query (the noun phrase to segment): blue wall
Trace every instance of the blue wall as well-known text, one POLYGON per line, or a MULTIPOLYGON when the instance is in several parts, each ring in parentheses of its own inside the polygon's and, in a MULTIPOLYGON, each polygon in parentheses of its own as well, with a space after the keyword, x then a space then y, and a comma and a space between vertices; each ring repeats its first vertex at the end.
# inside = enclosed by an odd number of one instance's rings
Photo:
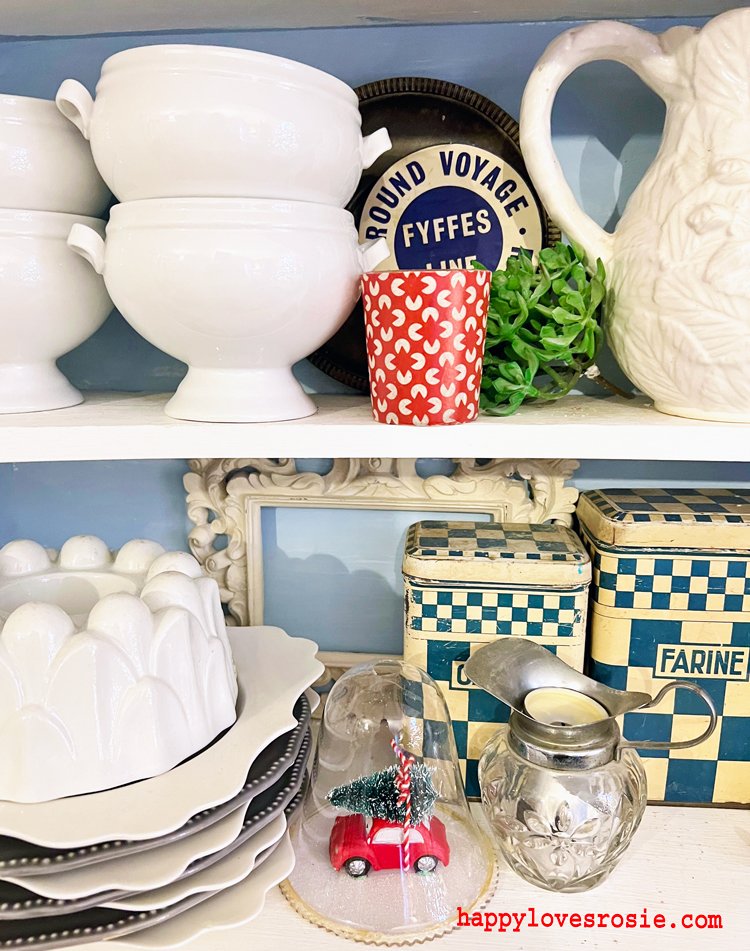
MULTIPOLYGON (((0 41, 0 91, 52 98, 61 80, 72 75, 94 88, 103 59, 129 46, 166 42, 220 43, 278 53, 327 70, 353 85, 396 75, 430 76, 462 83, 486 95, 517 117, 526 76, 549 41, 571 23, 364 28, 181 35, 111 36, 60 39, 0 41)), ((182 460, 0 465, 0 543, 24 535, 55 547, 72 534, 91 531, 115 546, 134 536, 153 537, 169 547, 184 547, 188 528, 181 479, 187 465, 182 460)), ((554 126, 556 146, 571 185, 587 211, 601 224, 614 225, 627 198, 656 151, 663 115, 661 103, 631 72, 613 64, 591 64, 567 80, 558 100, 554 126)), ((174 390, 184 371, 183 366, 140 339, 116 313, 95 336, 59 363, 79 388, 159 391, 174 390)), ((575 481, 583 487, 607 484, 747 483, 750 479, 747 466, 712 464, 624 464, 588 461, 575 481)), ((318 514, 299 523, 292 542, 275 547, 279 558, 270 566, 268 600, 270 610, 280 612, 288 585, 280 569, 288 557, 336 558, 352 531, 351 521, 318 514)), ((383 591, 381 649, 398 649, 399 632, 392 610, 398 559, 373 571, 375 585, 363 599, 383 591)), ((353 616, 337 628, 298 632, 317 635, 326 648, 371 649, 379 615, 369 612, 367 625, 355 625, 353 616)), ((321 393, 343 390, 305 362, 296 371, 308 387, 321 393)), ((267 547, 289 535, 289 523, 273 519, 264 526, 267 547)), ((359 533, 391 531, 398 540, 404 526, 369 523, 366 515, 359 533)), ((650 20, 648 28, 661 31, 672 23, 650 20)), ((617 379, 617 370, 605 359, 606 372, 617 379)))
MULTIPOLYGON (((333 73, 353 86, 389 76, 416 75, 455 81, 483 93, 517 117, 525 81, 533 65, 551 39, 573 23, 552 23, 350 28, 205 34, 170 34, 0 41, 0 92, 53 98, 61 80, 73 75, 94 90, 103 60, 113 53, 132 46, 172 42, 212 43, 257 49, 294 58, 333 73)), ((660 101, 627 68, 613 64, 591 64, 576 72, 562 87, 555 113, 555 138, 559 155, 574 191, 588 212, 601 224, 616 222, 623 204, 655 153, 664 113, 660 101)), ((117 313, 113 315, 95 336, 60 361, 60 366, 80 388, 162 392, 176 387, 184 372, 183 365, 161 353, 136 335, 117 313)), ((298 367, 298 374, 318 393, 341 389, 308 364, 298 367)), ((647 25, 654 30, 666 29, 673 21, 653 20, 647 25)))
MULTIPOLYGON (((400 651, 402 599, 399 562, 406 528, 420 514, 277 509, 263 511, 263 542, 266 577, 266 620, 317 640, 326 649, 400 651)), ((187 467, 183 461, 126 461, 0 466, 0 544, 14 537, 31 537, 56 548, 74 533, 96 533, 115 548, 131 537, 151 537, 172 548, 184 548, 189 527, 180 480, 187 467)), ((704 463, 618 463, 584 460, 574 481, 581 489, 606 485, 640 485, 749 484, 748 466, 704 463)), ((327 460, 302 461, 298 465, 324 471, 327 460)), ((427 461, 425 467, 435 471, 440 463, 427 461)))

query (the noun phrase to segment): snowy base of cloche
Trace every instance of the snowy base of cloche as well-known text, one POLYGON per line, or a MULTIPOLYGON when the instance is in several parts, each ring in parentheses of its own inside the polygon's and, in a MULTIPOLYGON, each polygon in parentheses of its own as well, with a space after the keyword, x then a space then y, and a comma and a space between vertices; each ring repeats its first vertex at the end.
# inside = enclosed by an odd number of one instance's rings
POLYGON ((95 536, 77 536, 68 540, 57 553, 29 540, 12 541, 0 550, 0 799, 21 802, 38 802, 110 788, 163 773, 198 751, 234 722, 237 684, 216 582, 203 576, 199 563, 186 552, 167 552, 155 542, 133 539, 114 554, 95 536))

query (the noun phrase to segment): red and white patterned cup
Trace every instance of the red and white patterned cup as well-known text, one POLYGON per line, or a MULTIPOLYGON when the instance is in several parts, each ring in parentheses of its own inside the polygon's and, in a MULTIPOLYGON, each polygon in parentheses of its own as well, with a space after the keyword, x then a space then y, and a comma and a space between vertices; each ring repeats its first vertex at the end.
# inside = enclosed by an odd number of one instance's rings
POLYGON ((461 423, 476 419, 478 412, 491 273, 480 270, 414 270, 373 272, 363 275, 362 283, 368 362, 373 415, 377 422, 408 425, 441 425, 461 423))

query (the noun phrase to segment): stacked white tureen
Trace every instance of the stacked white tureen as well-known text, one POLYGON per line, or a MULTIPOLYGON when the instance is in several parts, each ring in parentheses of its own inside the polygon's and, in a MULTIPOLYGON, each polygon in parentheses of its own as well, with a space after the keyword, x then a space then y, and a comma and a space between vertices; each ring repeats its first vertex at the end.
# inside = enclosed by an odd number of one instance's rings
POLYGON ((362 171, 391 146, 385 128, 363 138, 357 96, 350 87, 327 73, 288 59, 238 48, 186 45, 145 46, 119 52, 104 62, 94 99, 77 80, 65 80, 57 94, 58 107, 89 139, 97 168, 121 203, 113 207, 105 241, 97 230, 83 225, 72 228, 68 243, 102 275, 115 304, 129 323, 149 341, 189 365, 188 373, 165 410, 171 416, 192 420, 249 422, 299 418, 315 413, 315 405, 293 378, 291 364, 310 354, 338 330, 358 297, 360 276, 388 255, 385 239, 360 249, 353 217, 344 207, 354 193, 362 171))
POLYGON ((52 101, 0 93, 0 300, 0 414, 57 409, 79 403, 83 398, 58 369, 55 360, 97 331, 112 308, 103 280, 74 255, 65 243, 73 224, 85 226, 97 235, 104 235, 105 222, 101 220, 112 196, 96 170, 88 143, 74 127, 64 120, 52 101))

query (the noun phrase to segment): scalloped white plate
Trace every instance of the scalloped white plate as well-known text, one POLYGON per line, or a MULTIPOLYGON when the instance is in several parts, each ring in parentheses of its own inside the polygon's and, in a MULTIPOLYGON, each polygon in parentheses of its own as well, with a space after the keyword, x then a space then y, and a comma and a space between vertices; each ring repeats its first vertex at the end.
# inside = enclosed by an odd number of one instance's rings
MULTIPOLYGON (((53 905, 57 901, 76 903, 94 896, 156 889, 171 883, 192 869, 193 873, 222 859, 235 848, 254 836, 294 799, 302 782, 310 747, 310 740, 308 735, 295 762, 271 787, 251 802, 217 824, 190 837, 153 850, 120 857, 95 865, 58 873, 7 880, 19 884, 53 905), (222 845, 218 844, 219 839, 208 834, 220 826, 222 845)), ((72 907, 59 907, 58 915, 76 913, 72 907)), ((43 913, 37 917, 48 917, 43 913)))
POLYGON ((294 853, 286 833, 279 844, 271 846, 257 857, 255 869, 240 883, 217 893, 197 893, 165 908, 136 912, 122 912, 112 909, 92 909, 89 918, 77 917, 76 924, 68 918, 49 919, 45 924, 32 918, 4 928, 0 937, 0 948, 42 947, 49 950, 84 946, 121 936, 127 939, 127 946, 169 948, 185 943, 204 931, 232 926, 255 917, 263 907, 267 891, 289 874, 294 864, 294 853), (152 930, 161 932, 152 938, 140 936, 140 932, 152 930), (201 909, 213 904, 206 915, 201 909), (161 930, 166 924, 174 924, 172 928, 161 930))
POLYGON ((114 943, 120 948, 160 951, 181 946, 189 943, 205 932, 237 927, 256 918, 262 912, 267 893, 287 877, 294 868, 294 853, 287 832, 281 842, 257 869, 241 882, 220 892, 170 920, 138 933, 116 939, 114 943))
POLYGON ((203 752, 162 775, 113 790, 42 803, 22 804, 0 801, 0 833, 51 848, 72 848, 117 839, 148 839, 167 834, 185 824, 195 814, 227 801, 242 789, 251 763, 270 742, 297 724, 292 712, 296 699, 322 675, 324 667, 315 657, 317 646, 311 640, 291 637, 278 627, 228 628, 240 688, 237 721, 223 736, 203 752))
POLYGON ((247 809, 246 804, 214 824, 190 836, 155 849, 113 858, 100 863, 49 874, 19 877, 4 874, 3 879, 27 889, 42 897, 58 900, 71 900, 110 891, 133 891, 156 888, 171 882, 184 873, 190 864, 200 858, 221 850, 236 839, 242 827, 247 809))
POLYGON ((319 705, 319 698, 313 689, 307 689, 294 706, 294 715, 300 722, 288 733, 283 734, 267 746, 252 763, 245 786, 236 796, 226 802, 194 816, 184 825, 164 836, 148 839, 100 843, 71 850, 56 850, 26 843, 21 840, 0 836, 0 920, 3 916, 2 902, 18 900, 7 896, 1 880, 11 873, 16 880, 27 876, 57 873, 164 846, 206 828, 244 805, 271 786, 276 780, 294 761, 304 740, 312 711, 319 705), (308 706, 305 711, 304 698, 308 706))
POLYGON ((258 856, 277 842, 284 835, 287 825, 286 817, 283 813, 275 817, 273 821, 225 858, 196 875, 181 879, 157 889, 142 892, 117 901, 106 902, 104 906, 129 911, 139 911, 170 906, 196 893, 218 891, 238 883, 248 876, 254 867, 258 856))

